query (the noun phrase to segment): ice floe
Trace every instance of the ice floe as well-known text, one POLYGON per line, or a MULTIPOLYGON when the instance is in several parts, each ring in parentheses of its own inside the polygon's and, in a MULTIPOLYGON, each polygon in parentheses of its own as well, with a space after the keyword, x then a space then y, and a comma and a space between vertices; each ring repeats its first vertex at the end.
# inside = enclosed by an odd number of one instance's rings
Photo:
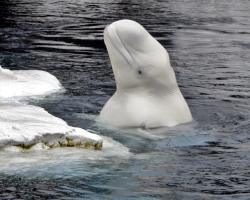
POLYGON ((43 95, 62 90, 62 87, 59 81, 52 75, 43 71, 32 71, 28 70, 12 71, 0 67, 0 149, 12 151, 22 151, 27 148, 38 149, 47 149, 52 147, 65 146, 72 146, 87 147, 85 146, 101 147, 103 141, 101 137, 95 134, 87 132, 84 129, 68 126, 65 121, 50 114, 42 108, 30 105, 25 105, 19 102, 13 101, 13 97, 43 95), (10 96, 12 100, 8 99, 10 96))
POLYGON ((9 146, 17 146, 21 148, 29 148, 36 144, 41 143, 40 148, 46 149, 51 147, 64 146, 77 146, 84 147, 88 146, 101 147, 102 145, 102 138, 95 134, 90 133, 80 128, 68 126, 66 122, 59 118, 55 117, 47 112, 42 108, 35 106, 30 105, 26 105, 16 102, 0 97, 0 148, 8 147, 8 149, 16 151, 18 148, 14 147, 10 148, 9 146))
POLYGON ((0 95, 7 98, 11 97, 24 96, 28 96, 45 95, 64 90, 57 78, 47 72, 38 70, 15 70, 11 71, 7 69, 3 69, 0 65, 0 95))

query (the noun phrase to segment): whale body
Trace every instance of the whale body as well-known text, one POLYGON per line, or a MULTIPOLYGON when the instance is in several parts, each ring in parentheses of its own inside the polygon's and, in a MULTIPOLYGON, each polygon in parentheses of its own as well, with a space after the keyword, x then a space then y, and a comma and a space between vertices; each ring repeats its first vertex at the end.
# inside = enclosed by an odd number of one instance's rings
POLYGON ((116 91, 101 110, 100 117, 104 122, 115 126, 126 127, 135 127, 142 126, 150 127, 171 126, 192 121, 192 116, 189 108, 178 86, 173 68, 171 66, 169 56, 165 48, 146 31, 146 29, 136 22, 131 20, 121 20, 113 23, 106 27, 104 31, 104 40, 107 48, 115 78, 116 84, 116 91))

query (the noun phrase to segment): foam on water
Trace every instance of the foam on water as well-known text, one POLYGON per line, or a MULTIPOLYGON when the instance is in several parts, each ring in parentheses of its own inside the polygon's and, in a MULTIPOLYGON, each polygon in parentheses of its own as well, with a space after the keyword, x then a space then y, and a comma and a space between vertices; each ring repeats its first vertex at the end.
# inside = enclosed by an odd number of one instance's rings
POLYGON ((198 129, 197 130, 198 124, 196 121, 192 121, 192 122, 172 127, 162 127, 154 128, 140 127, 120 128, 103 123, 98 116, 94 115, 86 114, 83 113, 74 115, 78 118, 88 120, 95 122, 94 125, 98 131, 102 132, 106 132, 118 134, 123 135, 123 137, 129 137, 135 139, 135 138, 148 139, 153 140, 151 141, 168 140, 170 147, 176 147, 198 145, 206 145, 207 142, 216 141, 216 132, 209 130, 206 131, 198 129))

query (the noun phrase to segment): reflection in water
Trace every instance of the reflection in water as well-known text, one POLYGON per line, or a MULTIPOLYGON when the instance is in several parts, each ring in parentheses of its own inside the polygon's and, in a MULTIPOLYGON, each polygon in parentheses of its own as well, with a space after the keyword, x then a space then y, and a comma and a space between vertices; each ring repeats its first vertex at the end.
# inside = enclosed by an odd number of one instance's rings
POLYGON ((249 3, 235 0, 229 2, 221 1, 200 1, 192 0, 164 1, 160 0, 154 1, 113 0, 97 1, 83 0, 79 1, 51 0, 46 1, 2 0, 0 7, 0 63, 3 67, 11 69, 38 69, 45 70, 56 76, 67 90, 65 94, 55 95, 39 101, 32 100, 32 104, 40 105, 54 115, 64 119, 71 125, 93 130, 100 134, 114 139, 119 145, 98 151, 91 149, 54 149, 42 152, 2 153, 0 180, 0 198, 8 197, 28 199, 32 197, 39 199, 72 199, 76 198, 105 199, 126 199, 130 198, 165 199, 247 199, 249 195, 249 169, 250 165, 249 144, 250 115, 249 100, 249 51, 250 45, 249 36, 250 32, 249 3), (151 134, 140 129, 121 130, 102 126, 95 119, 104 104, 115 91, 115 83, 107 52, 103 40, 103 30, 106 25, 123 18, 135 20, 143 25, 169 52, 172 65, 175 71, 178 83, 191 109, 195 122, 173 128, 150 130, 151 134))

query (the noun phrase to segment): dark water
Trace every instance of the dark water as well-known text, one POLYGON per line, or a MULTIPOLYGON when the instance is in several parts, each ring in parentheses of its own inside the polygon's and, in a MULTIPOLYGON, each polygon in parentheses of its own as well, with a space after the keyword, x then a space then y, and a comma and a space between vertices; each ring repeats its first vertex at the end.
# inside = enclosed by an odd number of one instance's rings
POLYGON ((58 0, 0 0, 0 63, 3 67, 11 69, 36 69, 45 70, 56 76, 67 90, 64 94, 50 97, 32 103, 41 106, 54 115, 66 120, 68 124, 92 130, 101 135, 109 137, 122 144, 114 147, 114 151, 99 151, 88 149, 60 149, 35 154, 39 161, 36 165, 19 165, 13 160, 17 157, 33 158, 34 154, 27 153, 11 154, 6 157, 2 157, 0 179, 0 198, 5 199, 150 199, 250 199, 250 59, 250 2, 246 0, 215 1, 183 0, 172 1, 110 0, 95 1, 85 0, 74 1, 58 0), (100 126, 94 119, 99 113, 102 107, 115 90, 115 83, 108 56, 103 40, 103 30, 108 23, 124 18, 134 20, 142 24, 169 52, 172 65, 175 71, 180 88, 189 105, 195 121, 193 123, 163 130, 152 130, 152 134, 147 134, 140 130, 120 130, 110 129, 100 126), (9 168, 16 165, 12 170, 4 169, 4 164, 9 168))

